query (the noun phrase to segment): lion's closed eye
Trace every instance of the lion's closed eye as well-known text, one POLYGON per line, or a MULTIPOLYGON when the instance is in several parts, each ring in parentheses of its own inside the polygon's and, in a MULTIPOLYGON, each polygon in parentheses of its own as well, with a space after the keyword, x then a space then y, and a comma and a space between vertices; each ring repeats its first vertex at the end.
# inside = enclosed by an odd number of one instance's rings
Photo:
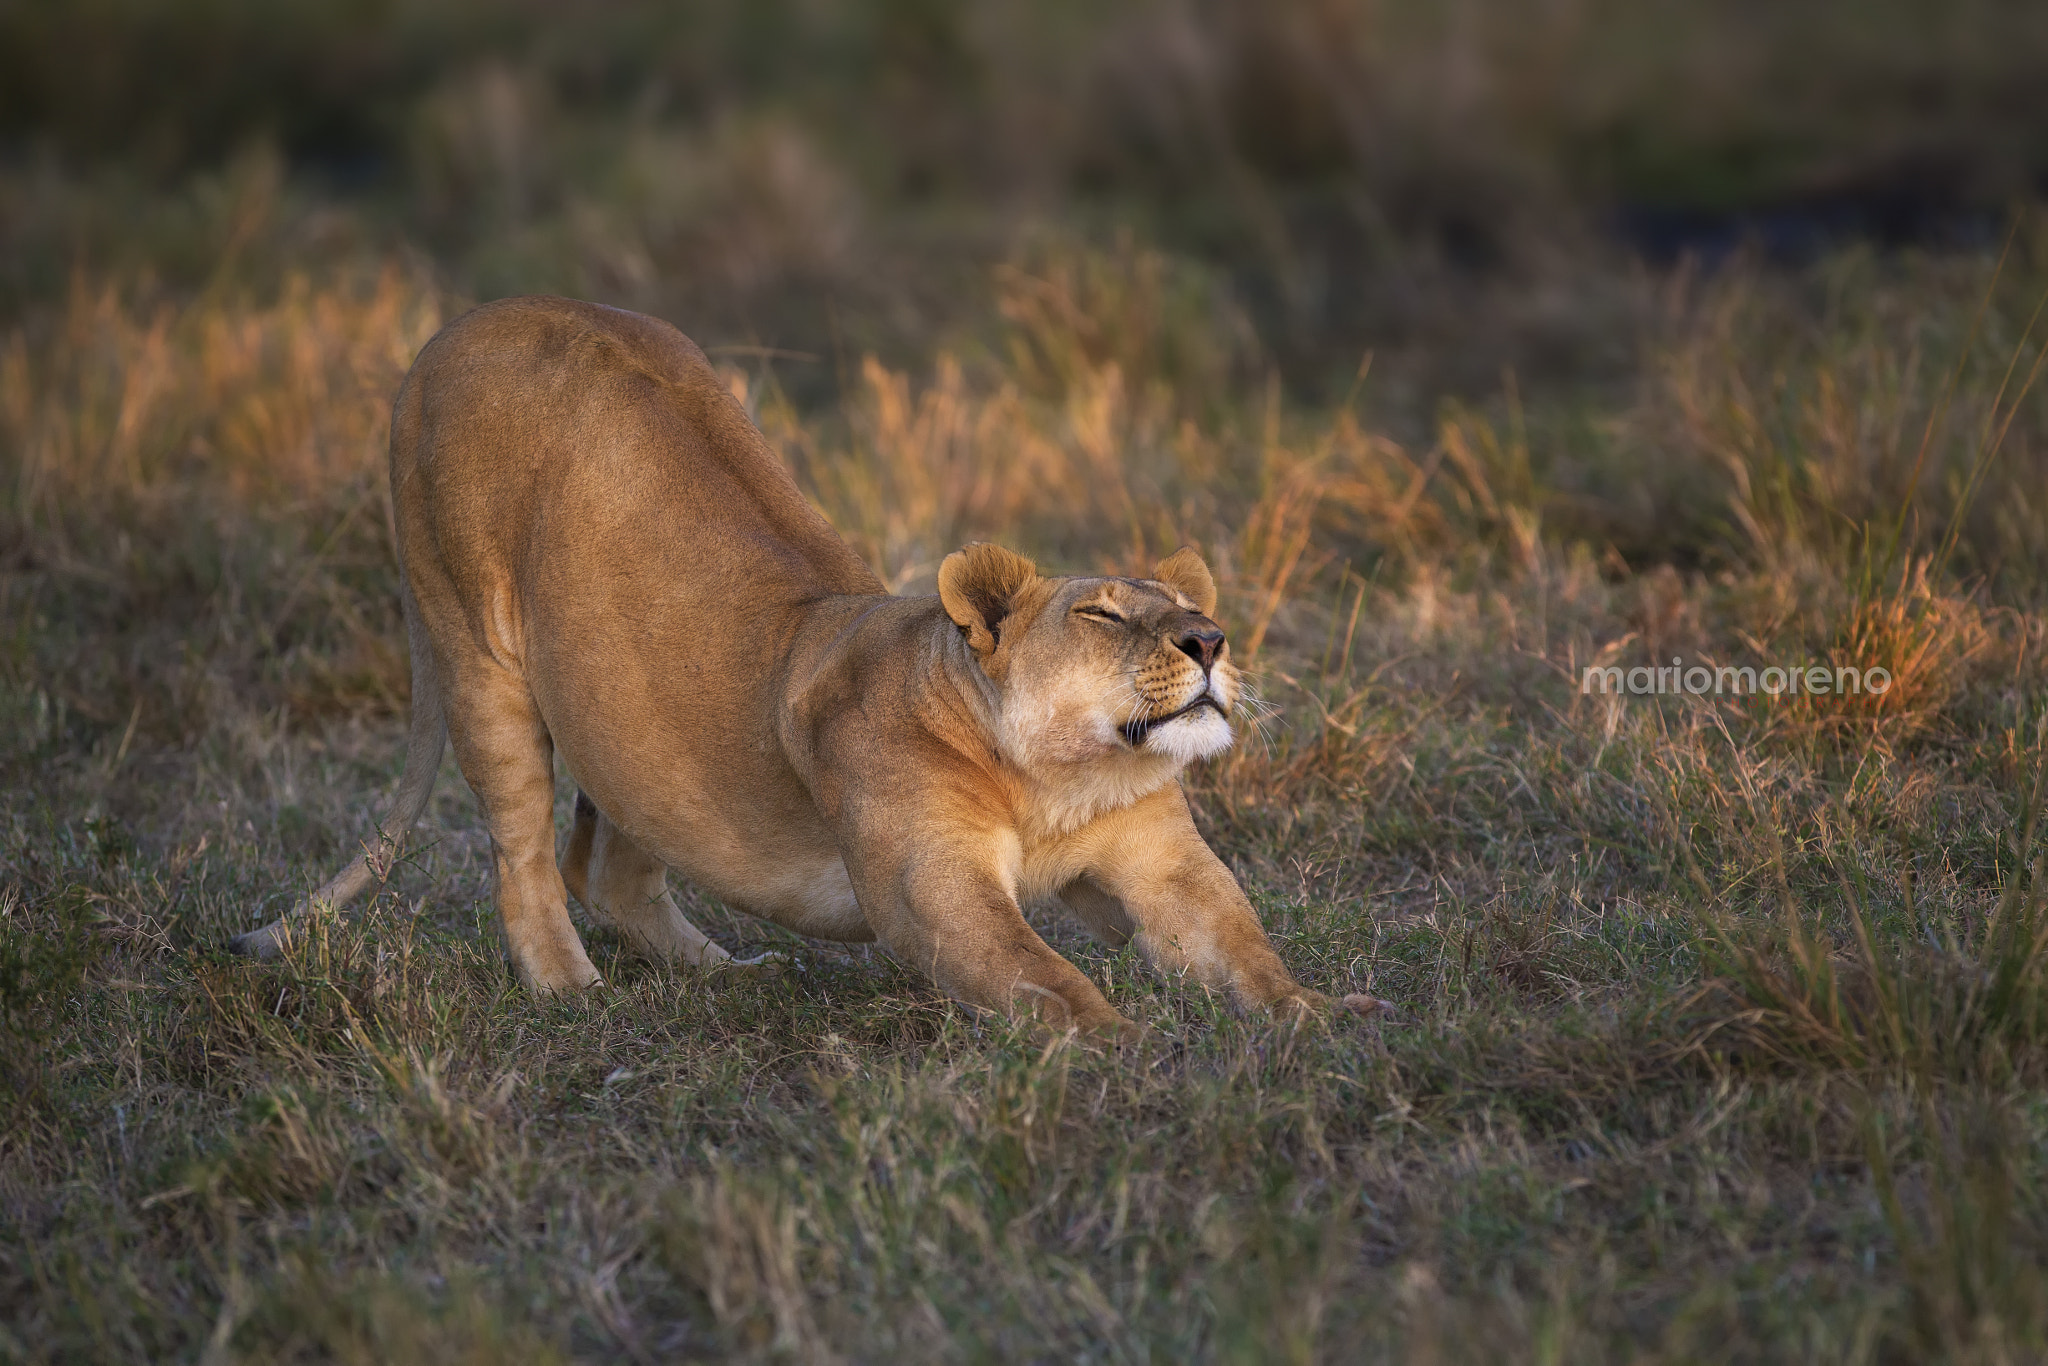
POLYGON ((1127 619, 1113 608, 1102 604, 1086 604, 1074 608, 1074 614, 1112 623, 1121 624, 1127 619))

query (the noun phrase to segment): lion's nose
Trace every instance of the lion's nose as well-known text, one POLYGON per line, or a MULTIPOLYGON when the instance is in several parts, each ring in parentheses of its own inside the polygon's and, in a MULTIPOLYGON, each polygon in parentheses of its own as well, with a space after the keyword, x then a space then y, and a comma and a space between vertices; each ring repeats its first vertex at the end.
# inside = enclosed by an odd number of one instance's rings
POLYGON ((1205 672, 1211 668, 1225 641, 1225 634, 1212 626, 1193 628, 1184 633, 1176 642, 1177 647, 1201 666, 1205 672))

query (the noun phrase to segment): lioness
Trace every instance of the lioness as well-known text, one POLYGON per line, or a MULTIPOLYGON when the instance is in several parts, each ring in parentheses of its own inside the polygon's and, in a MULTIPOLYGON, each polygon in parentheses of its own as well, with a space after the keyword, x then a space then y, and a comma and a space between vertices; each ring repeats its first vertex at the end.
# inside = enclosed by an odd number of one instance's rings
MULTIPOLYGON (((537 993, 588 987, 600 979, 566 911, 569 894, 651 956, 710 966, 729 957, 683 916, 665 885, 671 867, 729 903, 814 938, 880 942, 964 1003, 1036 1016, 1048 1026, 1129 1035, 1134 1026, 1026 924, 1019 903, 1056 896, 1102 938, 1136 942, 1149 961, 1266 1009, 1321 1005, 1282 965, 1235 880, 1199 836, 1176 777, 1188 762, 1227 748, 1240 684, 1213 612, 1217 590, 1201 558, 1182 549, 1145 579, 1041 577, 1026 558, 976 543, 944 559, 936 597, 894 597, 813 507, 695 345, 665 322, 610 308, 539 296, 492 303, 448 324, 423 349, 395 399, 389 461, 414 690, 406 767, 380 840, 308 900, 337 907, 365 889, 425 806, 447 737, 484 810, 493 846, 495 899, 516 973, 537 993), (580 787, 572 835, 558 867, 552 811, 556 751, 580 787)), ((304 907, 235 941, 242 951, 270 957, 304 907)))

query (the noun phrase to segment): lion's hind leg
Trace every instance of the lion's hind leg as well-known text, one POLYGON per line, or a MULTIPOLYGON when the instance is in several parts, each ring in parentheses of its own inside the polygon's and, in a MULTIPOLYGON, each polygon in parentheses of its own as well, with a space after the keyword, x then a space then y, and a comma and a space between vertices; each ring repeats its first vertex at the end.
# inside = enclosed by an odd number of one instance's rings
POLYGON ((462 662, 449 693, 462 701, 449 717, 449 729, 459 763, 484 812, 492 843, 494 897, 509 958, 521 982, 538 995, 575 990, 599 984, 600 976, 588 957, 567 912, 565 889, 555 859, 553 747, 551 736, 522 679, 479 651, 462 662))
POLYGON ((579 789, 571 835, 561 861, 561 874, 568 891, 598 919, 618 929, 633 945, 651 958, 710 968, 733 961, 727 951, 707 937, 683 915, 668 889, 665 866, 636 845, 579 789))

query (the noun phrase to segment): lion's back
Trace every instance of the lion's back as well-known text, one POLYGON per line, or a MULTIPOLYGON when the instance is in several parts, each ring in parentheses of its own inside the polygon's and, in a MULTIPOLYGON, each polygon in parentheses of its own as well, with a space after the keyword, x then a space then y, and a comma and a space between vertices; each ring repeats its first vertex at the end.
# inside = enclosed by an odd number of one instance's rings
POLYGON ((423 349, 399 394, 392 435, 392 481, 401 516, 411 503, 442 545, 463 543, 458 553, 493 563, 579 560, 594 549, 611 561, 687 579, 750 580, 759 593, 805 596, 883 591, 872 573, 802 496, 787 471, 695 344, 669 323, 622 310, 543 295, 487 303, 445 326, 423 349))

